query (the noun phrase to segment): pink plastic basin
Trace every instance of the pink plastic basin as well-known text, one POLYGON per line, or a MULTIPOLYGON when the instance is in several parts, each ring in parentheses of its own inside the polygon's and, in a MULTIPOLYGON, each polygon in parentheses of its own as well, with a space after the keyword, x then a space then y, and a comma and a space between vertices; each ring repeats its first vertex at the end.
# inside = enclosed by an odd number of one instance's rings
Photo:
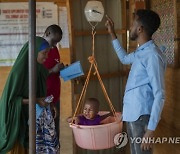
MULTIPOLYGON (((122 126, 123 124, 121 120, 121 114, 120 112, 116 112, 116 113, 117 116, 116 121, 114 117, 109 117, 104 120, 103 119, 103 124, 99 125, 91 126, 80 125, 70 124, 71 129, 72 128, 75 140, 77 145, 82 148, 85 149, 95 150, 106 149, 110 148, 114 146, 115 146, 114 141, 114 136, 119 133, 122 132, 122 126)), ((100 114, 104 114, 108 112, 105 111, 101 111, 100 114)))

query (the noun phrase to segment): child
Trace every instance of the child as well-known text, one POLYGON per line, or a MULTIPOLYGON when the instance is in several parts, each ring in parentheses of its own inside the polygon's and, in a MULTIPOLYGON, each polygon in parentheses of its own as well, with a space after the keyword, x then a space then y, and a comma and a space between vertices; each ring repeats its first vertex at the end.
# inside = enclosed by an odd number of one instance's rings
MULTIPOLYGON (((100 115, 98 114, 99 110, 99 105, 100 105, 98 100, 95 98, 88 98, 85 102, 83 112, 83 114, 79 115, 78 116, 74 118, 73 123, 80 125, 100 125, 102 120, 103 120, 109 116, 113 115, 112 114, 111 112, 107 114, 103 115, 100 115)), ((72 118, 68 118, 67 121, 70 123, 72 120, 72 118)))

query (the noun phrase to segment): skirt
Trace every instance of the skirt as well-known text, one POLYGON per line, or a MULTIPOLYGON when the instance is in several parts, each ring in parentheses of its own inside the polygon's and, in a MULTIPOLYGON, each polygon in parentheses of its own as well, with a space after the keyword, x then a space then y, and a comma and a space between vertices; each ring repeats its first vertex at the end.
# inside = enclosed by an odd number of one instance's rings
POLYGON ((59 152, 60 147, 59 142, 56 131, 55 126, 54 118, 53 117, 51 112, 50 107, 46 107, 48 108, 44 108, 40 115, 36 120, 36 153, 39 154, 58 154, 59 152))

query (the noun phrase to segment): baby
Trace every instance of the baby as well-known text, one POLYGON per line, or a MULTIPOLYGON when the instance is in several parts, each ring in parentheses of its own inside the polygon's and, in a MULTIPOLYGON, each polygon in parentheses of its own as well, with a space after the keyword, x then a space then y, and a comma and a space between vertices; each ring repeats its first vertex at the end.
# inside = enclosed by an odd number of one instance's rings
MULTIPOLYGON (((83 114, 79 115, 78 116, 74 118, 73 123, 80 125, 100 125, 102 120, 103 120, 107 117, 112 115, 112 113, 109 113, 104 115, 100 115, 98 114, 99 110, 99 105, 100 107, 99 101, 95 98, 88 98, 85 102, 83 112, 83 114)), ((72 121, 72 118, 68 118, 67 121, 70 122, 72 121)))

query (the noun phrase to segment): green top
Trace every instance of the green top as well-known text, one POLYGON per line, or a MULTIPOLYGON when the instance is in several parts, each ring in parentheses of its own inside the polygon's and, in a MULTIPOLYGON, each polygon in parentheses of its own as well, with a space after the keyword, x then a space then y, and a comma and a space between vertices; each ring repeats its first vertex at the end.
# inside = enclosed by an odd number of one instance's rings
MULTIPOLYGON (((29 75, 28 68, 28 41, 22 48, 14 64, 6 82, 2 96, 0 100, 0 154, 6 153, 7 152, 12 149, 14 145, 17 140, 25 147, 29 146, 28 145, 28 105, 22 105, 22 99, 24 98, 28 98, 29 92, 28 77, 29 79, 28 73, 29 75)), ((48 75, 48 71, 41 64, 37 63, 36 64, 36 83, 35 81, 36 89, 36 97, 44 97, 46 94, 46 78, 48 75)), ((39 51, 42 47, 42 45, 45 41, 44 39, 40 37, 36 37, 36 44, 35 57, 37 57, 39 51)))

